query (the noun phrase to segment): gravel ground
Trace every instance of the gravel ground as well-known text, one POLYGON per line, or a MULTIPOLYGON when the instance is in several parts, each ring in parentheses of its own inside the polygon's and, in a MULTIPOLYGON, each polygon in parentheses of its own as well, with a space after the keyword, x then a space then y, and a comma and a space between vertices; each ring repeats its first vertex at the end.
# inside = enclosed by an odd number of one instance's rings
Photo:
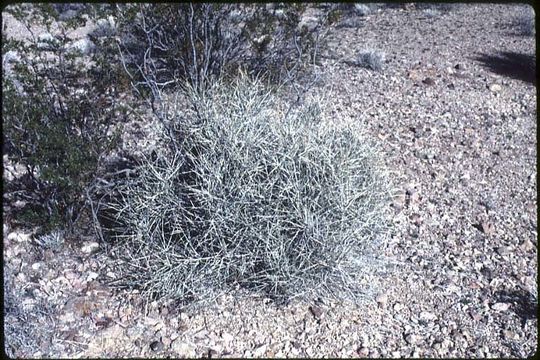
MULTIPOLYGON (((434 16, 418 8, 385 8, 332 29, 318 71, 323 81, 312 92, 331 95, 330 119, 362 122, 380 145, 389 168, 395 174, 394 227, 385 253, 395 268, 387 276, 369 279, 379 295, 361 306, 330 302, 306 303, 298 302, 278 307, 267 299, 244 296, 223 296, 215 306, 183 312, 172 306, 151 305, 143 311, 137 292, 115 291, 102 284, 114 275, 114 267, 91 238, 64 239, 60 233, 57 237, 35 239, 31 234, 4 224, 5 333, 7 353, 27 357, 163 357, 167 356, 254 357, 529 357, 537 351, 537 219, 535 37, 519 36, 513 23, 523 7, 516 5, 460 5, 434 16), (382 71, 373 71, 357 66, 354 59, 365 49, 385 54, 382 71)), ((15 167, 4 157, 4 169, 15 167)))

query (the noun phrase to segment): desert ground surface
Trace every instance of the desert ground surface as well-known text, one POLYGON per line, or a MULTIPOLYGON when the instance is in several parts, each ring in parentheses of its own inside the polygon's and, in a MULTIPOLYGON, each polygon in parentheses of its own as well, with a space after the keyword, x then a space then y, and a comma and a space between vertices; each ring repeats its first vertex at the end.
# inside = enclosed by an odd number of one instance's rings
MULTIPOLYGON (((420 357, 531 357, 537 350, 537 137, 536 58, 535 37, 520 34, 515 25, 524 5, 462 4, 434 14, 412 7, 386 7, 333 26, 315 72, 321 77, 311 91, 331 99, 328 111, 336 119, 361 122, 382 150, 397 193, 392 205, 392 230, 384 253, 393 269, 369 280, 378 292, 360 305, 323 301, 314 303, 296 302, 281 307, 264 298, 246 295, 221 297, 213 306, 184 311, 172 305, 142 307, 137 291, 112 289, 106 282, 114 276, 114 267, 100 249, 101 245, 95 238, 65 239, 65 246, 53 251, 39 246, 29 229, 12 227, 4 221, 4 328, 6 352, 17 357, 420 357), (365 49, 385 54, 382 71, 375 71, 354 65, 355 56, 365 49)), ((6 29, 16 34, 17 22, 6 18, 6 29)), ((11 165, 4 157, 4 170, 11 165)))

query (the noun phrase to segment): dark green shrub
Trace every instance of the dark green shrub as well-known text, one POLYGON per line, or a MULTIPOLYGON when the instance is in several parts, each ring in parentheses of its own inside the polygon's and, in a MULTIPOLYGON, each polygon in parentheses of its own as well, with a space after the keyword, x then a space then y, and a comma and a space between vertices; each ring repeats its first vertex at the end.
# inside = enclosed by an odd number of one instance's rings
POLYGON ((118 90, 120 62, 115 61, 111 51, 113 44, 108 38, 96 43, 94 52, 84 54, 71 44, 66 31, 80 25, 81 18, 75 17, 66 22, 58 22, 59 29, 52 35, 52 25, 59 15, 51 5, 26 5, 11 5, 4 10, 23 23, 32 34, 28 40, 12 40, 3 32, 2 54, 11 58, 11 63, 3 68, 2 108, 4 136, 4 151, 11 160, 26 167, 25 183, 8 184, 26 194, 24 198, 29 204, 18 218, 34 225, 42 225, 47 229, 59 226, 68 226, 78 217, 80 208, 85 201, 83 190, 93 179, 102 155, 113 146, 114 136, 109 131, 111 125, 119 121, 125 112, 118 101, 118 90), (46 29, 46 33, 34 34, 36 26, 46 29))

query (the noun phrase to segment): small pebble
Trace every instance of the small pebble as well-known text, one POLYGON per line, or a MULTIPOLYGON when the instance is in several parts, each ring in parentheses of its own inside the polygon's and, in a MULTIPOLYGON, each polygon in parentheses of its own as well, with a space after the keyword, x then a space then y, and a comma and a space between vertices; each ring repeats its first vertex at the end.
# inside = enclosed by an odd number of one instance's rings
POLYGON ((156 352, 160 351, 164 348, 164 344, 160 341, 153 341, 150 345, 151 350, 156 352))
POLYGON ((21 243, 22 242, 26 242, 30 240, 30 234, 21 233, 17 232, 12 232, 8 234, 7 239, 11 241, 16 241, 21 243))
POLYGON ((413 345, 417 343, 418 341, 418 340, 417 336, 413 334, 410 334, 405 337, 406 342, 410 345, 413 345))
POLYGON ((425 84, 431 86, 435 84, 435 81, 431 78, 428 77, 421 81, 425 84))
POLYGON ((89 282, 94 280, 98 278, 99 276, 99 274, 95 272, 92 272, 92 271, 88 273, 87 280, 89 282))
POLYGON ((495 93, 500 92, 502 89, 501 85, 497 84, 492 84, 489 86, 489 90, 495 93))
POLYGON ((86 243, 81 249, 81 251, 85 254, 90 255, 96 253, 99 249, 100 245, 96 242, 89 242, 91 243, 86 243))
POLYGON ((323 314, 323 312, 321 308, 313 305, 314 306, 310 306, 309 309, 313 316, 317 319, 321 319, 323 314))
POLYGON ((496 303, 490 307, 494 310, 503 312, 508 310, 510 308, 510 304, 506 303, 496 303))
POLYGON ((534 249, 534 245, 530 240, 526 239, 520 246, 520 247, 523 251, 528 252, 534 249))
POLYGON ((219 352, 213 349, 209 349, 208 352, 208 358, 216 358, 219 353, 217 353, 219 352))
POLYGON ((225 332, 220 335, 225 343, 229 343, 233 341, 234 340, 234 336, 229 333, 225 332))
POLYGON ((366 347, 362 347, 358 349, 357 348, 357 352, 358 356, 363 357, 367 357, 369 354, 369 349, 365 348, 366 347))
POLYGON ((385 308, 388 301, 388 297, 387 294, 383 293, 381 294, 380 294, 376 297, 376 301, 379 305, 381 307, 385 308))
POLYGON ((419 316, 420 316, 420 319, 426 321, 433 321, 437 319, 437 316, 434 314, 426 311, 422 311, 419 316))

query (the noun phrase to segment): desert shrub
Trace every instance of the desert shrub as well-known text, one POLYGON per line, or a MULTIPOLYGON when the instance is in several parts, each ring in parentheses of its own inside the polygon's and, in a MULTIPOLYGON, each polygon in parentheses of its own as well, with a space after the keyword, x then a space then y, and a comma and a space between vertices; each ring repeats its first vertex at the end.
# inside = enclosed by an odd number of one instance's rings
POLYGON ((24 358, 31 357, 40 347, 39 341, 44 337, 50 336, 51 329, 43 326, 38 322, 40 318, 48 317, 52 312, 51 306, 42 300, 37 300, 29 301, 33 296, 30 290, 26 289, 17 288, 14 280, 15 274, 13 269, 8 266, 4 266, 3 282, 3 303, 4 307, 3 318, 3 324, 4 346, 5 354, 12 358, 24 358))
POLYGON ((516 26, 520 34, 526 36, 531 36, 535 35, 535 13, 533 8, 529 6, 525 6, 519 13, 515 21, 516 26))
POLYGON ((354 9, 354 13, 360 16, 365 16, 369 15, 375 11, 377 7, 377 4, 373 3, 356 3, 358 4, 354 4, 353 9, 354 9))
POLYGON ((54 230, 49 233, 41 235, 34 239, 35 242, 43 248, 48 249, 57 249, 61 247, 64 243, 64 232, 61 230, 54 230))
POLYGON ((112 255, 121 260, 117 285, 138 288, 149 297, 174 299, 186 302, 208 300, 223 291, 242 288, 280 300, 317 296, 357 299, 361 292, 356 281, 372 267, 384 234, 388 183, 376 150, 355 124, 339 125, 324 119, 317 100, 303 103, 291 111, 276 92, 265 87, 261 82, 242 75, 236 80, 215 82, 204 92, 190 87, 187 91, 191 106, 172 114, 170 127, 175 132, 160 153, 148 158, 135 169, 135 174, 118 185, 116 198, 107 206, 115 221, 112 255))
POLYGON ((436 8, 426 8, 422 10, 422 11, 425 16, 429 18, 434 18, 440 16, 441 14, 440 10, 439 10, 436 8))
POLYGON ((320 17, 302 17, 307 8, 306 4, 240 4, 181 3, 175 4, 129 4, 119 5, 117 10, 120 46, 126 67, 131 76, 136 89, 142 94, 154 99, 159 98, 158 92, 166 88, 175 90, 179 84, 178 80, 188 79, 195 87, 204 87, 208 81, 223 74, 230 74, 243 67, 254 73, 265 72, 277 80, 282 80, 300 71, 303 63, 315 57, 323 26, 330 21, 334 7, 327 8, 320 17))
POLYGON ((375 13, 384 7, 383 5, 378 3, 340 3, 332 12, 335 20, 341 20, 337 23, 337 27, 357 28, 362 26, 367 16, 375 13))
POLYGON ((354 61, 355 65, 366 68, 376 71, 381 71, 383 68, 384 58, 384 54, 377 51, 371 50, 364 50, 359 53, 354 61))
POLYGON ((454 11, 460 7, 460 3, 414 3, 416 8, 423 11, 426 14, 431 14, 431 16, 436 16, 454 11))
POLYGON ((50 4, 20 4, 10 6, 4 10, 11 14, 25 26, 32 36, 27 40, 14 40, 3 33, 2 52, 4 61, 9 60, 9 66, 3 66, 2 104, 4 152, 15 162, 26 167, 25 181, 10 185, 9 189, 14 190, 29 203, 17 217, 28 225, 42 225, 46 230, 65 225, 69 227, 78 217, 80 208, 85 201, 83 189, 92 179, 102 155, 114 145, 114 137, 109 132, 111 125, 120 120, 125 112, 118 100, 118 91, 120 63, 111 57, 112 39, 103 39, 99 42, 89 42, 93 47, 80 47, 81 43, 73 43, 67 35, 68 31, 78 26, 84 19, 74 16, 68 21, 57 21, 58 28, 54 31, 52 23, 58 20, 60 15, 50 4))
POLYGON ((358 14, 360 16, 366 16, 370 14, 372 10, 371 9, 368 5, 364 4, 356 4, 354 5, 355 13, 358 14))

